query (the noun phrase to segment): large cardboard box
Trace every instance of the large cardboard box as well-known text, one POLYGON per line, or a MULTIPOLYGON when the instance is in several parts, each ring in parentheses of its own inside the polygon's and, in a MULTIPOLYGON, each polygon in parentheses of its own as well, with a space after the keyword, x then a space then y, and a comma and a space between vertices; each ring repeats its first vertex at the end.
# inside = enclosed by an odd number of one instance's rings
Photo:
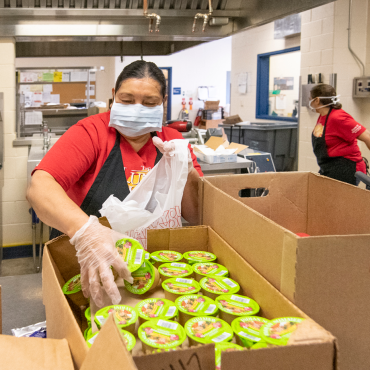
MULTIPOLYGON (((321 370, 336 370, 336 343, 334 337, 310 319, 279 292, 249 265, 237 252, 209 227, 201 226, 177 229, 152 230, 148 232, 148 252, 159 250, 168 249, 183 252, 193 250, 207 250, 217 254, 219 262, 228 267, 232 278, 239 282, 242 288, 242 293, 255 299, 262 308, 260 314, 268 318, 287 316, 295 316, 308 318, 296 331, 288 346, 263 349, 251 351, 247 350, 237 353, 226 353, 222 355, 223 370, 239 370, 248 364, 249 368, 257 370, 284 370, 288 369, 321 370)), ((170 369, 175 370, 215 370, 214 344, 187 348, 176 351, 151 354, 143 354, 140 350, 134 354, 134 365, 125 348, 112 318, 108 327, 106 323, 89 351, 82 336, 83 318, 77 308, 72 306, 61 291, 63 283, 80 271, 74 249, 66 236, 62 236, 46 244, 43 262, 43 292, 48 328, 48 336, 52 338, 64 338, 68 340, 76 369, 91 369, 90 364, 99 362, 101 369, 112 369, 119 368, 116 364, 125 369, 154 370, 170 369)), ((147 297, 141 296, 137 299, 143 299, 147 297)))
POLYGON ((203 189, 200 193, 203 207, 201 221, 210 226, 236 250, 240 255, 296 305, 335 336, 338 340, 340 352, 340 369, 370 369, 370 314, 369 273, 370 251, 370 192, 316 174, 295 172, 296 173, 271 173, 208 177, 203 182, 203 189), (255 189, 264 188, 268 190, 268 196, 244 198, 240 196, 241 189, 255 189), (295 233, 307 233, 310 237, 298 237, 295 233))

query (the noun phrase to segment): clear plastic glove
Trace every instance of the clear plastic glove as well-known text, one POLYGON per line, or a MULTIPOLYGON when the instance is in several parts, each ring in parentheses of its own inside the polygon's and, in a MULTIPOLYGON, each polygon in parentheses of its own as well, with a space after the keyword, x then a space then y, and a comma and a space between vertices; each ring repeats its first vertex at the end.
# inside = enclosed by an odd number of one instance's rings
MULTIPOLYGON (((153 142, 153 143, 165 157, 170 157, 174 155, 175 148, 175 144, 171 142, 164 142, 158 137, 156 136, 152 138, 153 142)), ((193 162, 189 148, 188 149, 188 174, 192 171, 193 167, 193 162)))
POLYGON ((119 276, 133 284, 133 279, 129 270, 126 262, 123 261, 115 247, 115 242, 120 239, 127 237, 108 228, 100 224, 98 218, 91 215, 89 221, 79 230, 75 234, 70 240, 70 243, 75 246, 77 253, 78 261, 81 267, 81 282, 83 294, 87 298, 91 296, 98 307, 103 307, 103 287, 113 304, 119 304, 122 299, 112 273, 111 266, 116 270, 119 276))

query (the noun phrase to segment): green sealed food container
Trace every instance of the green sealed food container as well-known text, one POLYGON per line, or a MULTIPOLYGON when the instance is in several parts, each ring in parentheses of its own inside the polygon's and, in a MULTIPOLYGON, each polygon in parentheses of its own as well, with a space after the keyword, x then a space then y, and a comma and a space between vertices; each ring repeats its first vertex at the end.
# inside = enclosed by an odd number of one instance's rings
POLYGON ((221 370, 221 353, 224 352, 229 352, 237 350, 243 350, 244 348, 238 345, 232 343, 226 342, 220 342, 222 343, 217 343, 215 346, 215 358, 216 370, 221 370))
POLYGON ((162 285, 165 294, 165 298, 171 301, 175 301, 179 296, 187 294, 195 294, 199 292, 201 288, 198 282, 193 279, 179 278, 170 278, 163 282, 162 285))
POLYGON ((253 349, 265 348, 269 348, 270 346, 265 342, 259 342, 250 347, 251 351, 253 349))
POLYGON ((216 304, 220 311, 219 316, 222 319, 231 324, 234 319, 239 316, 254 316, 259 312, 260 308, 258 304, 253 300, 245 296, 234 294, 226 294, 220 296, 216 298, 216 304))
POLYGON ((305 319, 294 317, 285 317, 279 318, 274 319, 262 326, 260 330, 260 334, 262 339, 266 341, 268 344, 279 345, 286 345, 291 335, 297 328, 297 326, 305 319))
MULTIPOLYGON (((131 352, 133 348, 134 348, 136 344, 136 340, 133 334, 132 334, 127 331, 120 329, 121 332, 123 337, 124 343, 128 351, 131 352)), ((87 328, 87 334, 85 338, 88 347, 90 348, 96 339, 99 333, 99 331, 92 333, 91 328, 87 328)))
POLYGON ((189 338, 189 344, 194 347, 200 343, 203 344, 224 342, 228 342, 232 340, 233 336, 233 332, 229 324, 224 321, 220 319, 209 316, 204 316, 200 317, 195 317, 187 321, 185 325, 185 329, 186 333, 189 338))
POLYGON ((249 348, 257 343, 265 342, 261 337, 260 331, 263 326, 264 325, 270 322, 270 321, 264 318, 257 316, 243 316, 245 317, 240 317, 233 320, 231 326, 233 330, 236 335, 236 339, 237 343, 245 347, 249 348))
POLYGON ((203 251, 190 251, 183 254, 183 259, 187 260, 188 264, 192 265, 196 263, 216 261, 217 257, 212 253, 203 251))
POLYGON ((166 263, 177 262, 182 260, 183 256, 181 253, 174 251, 167 250, 163 250, 161 251, 157 251, 150 254, 151 259, 153 260, 154 264, 157 268, 162 264, 166 263))
POLYGON ((215 301, 206 296, 196 295, 183 295, 176 299, 175 303, 179 311, 179 320, 180 324, 184 326, 187 321, 194 317, 205 316, 217 316, 218 310, 215 301))
POLYGON ((122 329, 126 330, 133 334, 135 333, 135 325, 138 318, 137 310, 129 306, 123 305, 111 305, 113 306, 108 306, 101 309, 96 313, 94 319, 99 329, 103 326, 108 317, 110 313, 112 313, 118 326, 122 329))
POLYGON ((170 320, 176 317, 178 313, 178 309, 175 304, 175 303, 166 299, 158 298, 150 298, 142 301, 138 303, 135 307, 137 311, 139 316, 139 321, 141 325, 146 321, 156 318, 167 319, 165 320, 170 320))
POLYGON ((65 283, 62 289, 63 293, 74 303, 79 306, 84 306, 88 305, 89 301, 88 298, 85 298, 82 292, 81 281, 81 275, 79 274, 73 277, 65 283))
POLYGON ((196 263, 192 266, 194 271, 196 280, 199 281, 204 277, 209 276, 223 277, 227 277, 229 274, 229 272, 225 266, 216 263, 210 262, 206 262, 204 263, 196 263))
POLYGON ((85 311, 85 316, 89 324, 90 322, 91 324, 91 310, 89 306, 85 311))
POLYGON ((233 294, 237 293, 240 289, 239 284, 235 281, 229 278, 211 277, 205 277, 200 280, 200 285, 202 289, 203 294, 215 300, 220 295, 229 294, 233 294))
POLYGON ((136 340, 135 336, 131 333, 125 330, 122 330, 121 328, 121 332, 123 335, 124 343, 128 351, 131 352, 133 348, 134 348, 136 344, 136 340))
POLYGON ((154 349, 173 349, 178 347, 182 345, 186 338, 185 329, 178 323, 173 321, 156 318, 148 321, 141 325, 138 330, 138 336, 142 342, 143 350, 146 351, 151 351, 154 349))
POLYGON ((89 329, 91 332, 91 323, 89 323, 89 324, 85 331, 84 332, 84 339, 86 340, 89 333, 89 329))
POLYGON ((156 288, 160 281, 160 276, 157 269, 148 261, 145 261, 140 268, 135 271, 131 274, 133 278, 133 284, 131 284, 125 280, 124 283, 127 290, 134 294, 138 294, 140 295, 145 293, 156 288))
POLYGON ((85 338, 86 343, 89 348, 91 347, 94 342, 96 338, 99 333, 99 331, 92 333, 91 327, 87 329, 87 332, 85 338))
POLYGON ((191 277, 193 274, 193 270, 191 266, 185 263, 173 262, 174 263, 169 263, 161 264, 158 268, 158 270, 161 276, 162 280, 163 281, 168 280, 167 279, 176 277, 180 278, 187 277, 191 277))
POLYGON ((128 268, 130 272, 136 271, 143 264, 145 257, 145 250, 137 240, 130 238, 125 238, 117 241, 116 246, 118 252, 124 261, 128 263, 128 268))

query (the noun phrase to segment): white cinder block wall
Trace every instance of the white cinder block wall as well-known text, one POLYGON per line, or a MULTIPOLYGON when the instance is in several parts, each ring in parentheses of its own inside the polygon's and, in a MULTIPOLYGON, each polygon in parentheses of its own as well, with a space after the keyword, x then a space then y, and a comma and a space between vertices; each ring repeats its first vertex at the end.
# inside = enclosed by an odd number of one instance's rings
MULTIPOLYGON (((359 122, 370 130, 370 101, 366 99, 352 99, 352 88, 353 78, 360 75, 360 69, 348 49, 348 30, 349 0, 338 0, 332 3, 302 13, 301 49, 302 53, 301 74, 303 83, 307 83, 307 74, 323 73, 324 83, 329 83, 329 73, 337 73, 337 94, 341 95, 340 99, 344 110, 350 114, 359 122)), ((369 16, 369 0, 353 0, 352 15, 352 33, 351 38, 352 48, 360 58, 367 66, 367 74, 370 73, 370 48, 369 31, 370 27, 369 16)), ((318 171, 317 162, 312 150, 311 139, 311 134, 317 120, 318 115, 307 108, 301 107, 299 147, 299 170, 318 171)), ((359 142, 363 156, 370 158, 370 153, 364 144, 359 142)))
POLYGON ((256 119, 256 97, 257 55, 269 52, 300 46, 300 36, 275 40, 274 37, 274 23, 270 23, 260 27, 241 32, 232 37, 232 66, 231 79, 232 83, 231 92, 231 114, 238 114, 245 121, 261 121, 256 119), (245 95, 238 92, 238 75, 245 72, 249 73, 248 86, 248 91, 245 95))

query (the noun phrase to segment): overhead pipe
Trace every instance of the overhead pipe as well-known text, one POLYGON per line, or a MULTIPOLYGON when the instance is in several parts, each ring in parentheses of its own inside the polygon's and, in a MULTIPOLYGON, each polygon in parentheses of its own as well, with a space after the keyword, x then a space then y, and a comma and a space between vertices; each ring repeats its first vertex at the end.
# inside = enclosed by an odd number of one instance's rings
POLYGON ((348 29, 348 48, 350 52, 357 63, 358 62, 361 66, 362 72, 362 76, 365 76, 365 68, 364 64, 360 59, 355 53, 351 47, 351 25, 352 7, 352 0, 350 0, 349 3, 349 10, 348 29))
POLYGON ((148 14, 148 0, 143 0, 143 4, 144 16, 150 20, 149 23, 149 32, 152 33, 153 31, 153 26, 154 20, 156 21, 155 24, 155 32, 159 32, 159 26, 161 22, 161 17, 158 15, 154 13, 148 14))
POLYGON ((205 32, 205 29, 208 22, 213 12, 212 4, 212 0, 209 0, 209 10, 208 14, 198 13, 195 15, 192 29, 193 34, 195 31, 196 23, 198 18, 203 18, 203 23, 202 32, 205 32))

